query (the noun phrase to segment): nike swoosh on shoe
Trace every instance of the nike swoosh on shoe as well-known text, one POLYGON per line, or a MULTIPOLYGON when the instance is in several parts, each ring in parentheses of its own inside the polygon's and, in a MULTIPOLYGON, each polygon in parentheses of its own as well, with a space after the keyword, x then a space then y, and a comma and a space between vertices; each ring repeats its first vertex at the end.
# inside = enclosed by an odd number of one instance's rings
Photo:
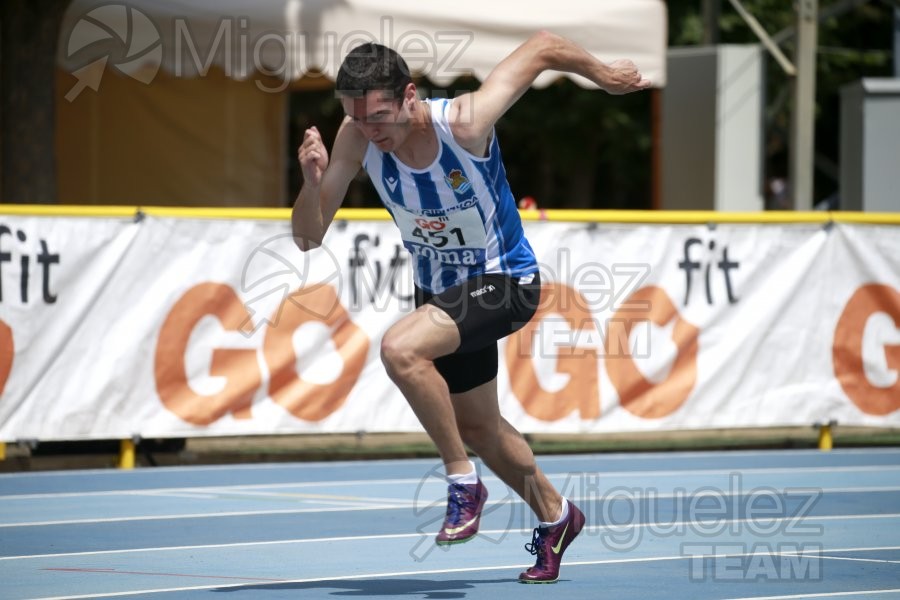
POLYGON ((480 518, 477 516, 465 524, 458 527, 452 528, 444 528, 444 532, 449 535, 455 535, 461 532, 476 522, 480 518))
POLYGON ((554 554, 559 554, 564 541, 565 537, 568 527, 568 522, 556 546, 550 547, 554 554))

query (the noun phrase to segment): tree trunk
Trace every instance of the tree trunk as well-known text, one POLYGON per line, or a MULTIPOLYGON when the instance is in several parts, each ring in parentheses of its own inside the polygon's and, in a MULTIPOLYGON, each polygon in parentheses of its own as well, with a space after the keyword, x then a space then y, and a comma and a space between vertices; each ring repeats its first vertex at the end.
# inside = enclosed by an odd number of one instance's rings
POLYGON ((55 92, 55 60, 60 24, 69 0, 1 0, 0 5, 0 166, 0 203, 56 203, 55 92))

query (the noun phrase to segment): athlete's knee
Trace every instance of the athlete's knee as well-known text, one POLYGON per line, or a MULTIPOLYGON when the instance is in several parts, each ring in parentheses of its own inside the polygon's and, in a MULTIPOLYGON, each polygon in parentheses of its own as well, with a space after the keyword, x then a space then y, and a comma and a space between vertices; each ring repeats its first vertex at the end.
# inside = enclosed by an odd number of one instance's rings
POLYGON ((459 434, 465 444, 475 451, 476 454, 480 454, 491 447, 496 441, 496 430, 493 437, 487 426, 476 423, 459 423, 459 434))
POLYGON ((498 424, 492 420, 468 419, 457 416, 457 424, 461 438, 464 442, 477 453, 483 453, 491 449, 500 442, 500 434, 498 424))
POLYGON ((393 379, 401 378, 406 374, 415 369, 423 359, 416 354, 409 344, 404 341, 402 334, 396 334, 393 330, 389 330, 382 338, 380 351, 381 359, 389 376, 393 379))

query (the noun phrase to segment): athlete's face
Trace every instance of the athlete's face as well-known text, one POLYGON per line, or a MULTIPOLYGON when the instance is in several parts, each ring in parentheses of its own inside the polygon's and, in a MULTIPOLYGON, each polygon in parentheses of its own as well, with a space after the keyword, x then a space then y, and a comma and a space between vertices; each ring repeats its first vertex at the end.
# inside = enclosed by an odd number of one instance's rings
POLYGON ((356 98, 344 96, 341 100, 346 113, 365 136, 369 140, 382 152, 389 152, 394 150, 403 143, 408 133, 408 126, 410 117, 408 96, 415 99, 415 91, 413 87, 412 96, 408 93, 402 99, 398 99, 388 92, 376 90, 368 92, 361 98, 356 98))

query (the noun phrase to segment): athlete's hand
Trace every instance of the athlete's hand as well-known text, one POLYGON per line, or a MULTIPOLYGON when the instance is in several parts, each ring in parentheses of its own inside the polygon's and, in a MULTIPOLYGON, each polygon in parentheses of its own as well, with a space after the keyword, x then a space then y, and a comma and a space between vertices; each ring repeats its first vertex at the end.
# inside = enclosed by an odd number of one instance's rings
POLYGON ((641 90, 651 87, 651 82, 642 76, 637 67, 631 60, 625 59, 619 59, 608 64, 609 72, 601 87, 610 94, 619 95, 641 90))
POLYGON ((305 131, 303 140, 298 150, 298 158, 303 176, 305 182, 315 186, 320 186, 323 175, 328 166, 329 159, 327 150, 323 142, 320 134, 316 127, 312 127, 305 131))

